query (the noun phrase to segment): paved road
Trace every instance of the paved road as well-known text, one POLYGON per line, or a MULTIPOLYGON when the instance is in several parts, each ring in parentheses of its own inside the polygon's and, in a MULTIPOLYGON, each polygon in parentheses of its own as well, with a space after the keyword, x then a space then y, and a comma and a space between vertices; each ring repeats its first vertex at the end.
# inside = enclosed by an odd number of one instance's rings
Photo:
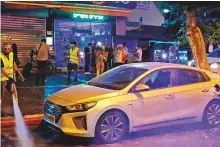
MULTIPOLYGON (((34 142, 37 147, 47 147, 51 146, 56 147, 65 147, 76 146, 80 147, 84 146, 93 147, 220 147, 220 128, 216 128, 212 129, 204 128, 199 122, 194 124, 180 125, 176 126, 153 129, 147 131, 143 131, 134 133, 130 133, 123 141, 113 144, 102 144, 98 143, 93 139, 80 138, 69 136, 61 135, 54 132, 48 129, 42 124, 38 126, 32 126, 29 128, 32 132, 32 136, 34 136, 34 142)), ((17 138, 13 133, 13 128, 9 128, 7 129, 3 129, 1 134, 2 140, 1 142, 3 147, 15 147, 17 138)))

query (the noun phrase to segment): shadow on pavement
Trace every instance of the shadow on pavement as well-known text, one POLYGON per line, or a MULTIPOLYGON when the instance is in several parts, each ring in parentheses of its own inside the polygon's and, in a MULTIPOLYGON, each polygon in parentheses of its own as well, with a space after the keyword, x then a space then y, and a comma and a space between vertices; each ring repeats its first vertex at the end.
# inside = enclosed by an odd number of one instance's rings
MULTIPOLYGON (((54 131, 48 127, 43 123, 40 124, 34 131, 34 133, 36 133, 38 137, 45 141, 46 143, 51 145, 54 144, 61 144, 67 146, 91 146, 104 145, 93 138, 87 138, 75 137, 62 134, 58 133, 54 131)), ((200 123, 190 123, 192 124, 178 125, 153 129, 135 132, 134 133, 130 133, 120 142, 119 143, 123 144, 124 141, 126 141, 144 138, 147 137, 159 136, 168 134, 177 133, 182 133, 190 131, 203 130, 208 129, 200 123)))
POLYGON ((43 121, 34 131, 35 136, 40 139, 45 141, 45 143, 49 146, 53 144, 59 145, 60 144, 69 146, 76 146, 80 145, 86 146, 91 145, 96 143, 94 139, 92 138, 88 138, 76 137, 67 135, 60 133, 57 132, 48 127, 43 121))
POLYGON ((188 124, 175 125, 173 126, 163 127, 157 128, 146 130, 130 133, 126 138, 127 140, 132 139, 145 137, 154 136, 158 136, 167 134, 176 133, 184 132, 188 131, 203 130, 208 128, 206 127, 201 123, 190 123, 188 124))

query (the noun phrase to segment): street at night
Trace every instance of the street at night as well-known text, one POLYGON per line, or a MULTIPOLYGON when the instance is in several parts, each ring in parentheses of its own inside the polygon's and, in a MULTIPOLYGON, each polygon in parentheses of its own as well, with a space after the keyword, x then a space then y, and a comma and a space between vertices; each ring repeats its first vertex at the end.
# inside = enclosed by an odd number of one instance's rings
MULTIPOLYGON (((31 125, 28 127, 31 132, 31 134, 34 138, 34 142, 36 146, 44 147, 51 146, 61 147, 74 146, 89 146, 93 147, 98 146, 102 147, 109 146, 115 146, 124 147, 128 146, 143 147, 163 147, 164 145, 168 147, 190 147, 194 146, 205 147, 219 147, 220 132, 220 128, 207 128, 200 123, 194 123, 183 125, 177 125, 169 127, 164 127, 131 133, 126 136, 121 142, 113 144, 101 144, 92 138, 89 139, 64 135, 57 132, 51 129, 45 125, 43 121, 38 125, 31 125)), ((55 92, 68 87, 63 81, 67 75, 65 74, 62 73, 58 74, 52 75, 47 78, 47 82, 45 86, 32 86, 33 77, 31 77, 24 83, 20 82, 18 85, 18 92, 20 97, 19 101, 21 108, 22 113, 26 115, 43 113, 43 103, 47 97, 55 92), (31 89, 31 91, 27 85, 34 87, 31 89), (55 87, 53 83, 59 83, 55 87), (60 79, 55 81, 54 79, 60 79), (45 99, 42 98, 45 97, 45 99)), ((2 128, 1 137, 2 146, 11 147, 16 147, 17 141, 17 137, 14 131, 14 127, 9 127, 5 128, 2 128)), ((79 78, 82 83, 92 78, 95 75, 85 75, 81 73, 79 78)), ((12 109, 8 103, 9 106, 6 109, 9 114, 13 115, 12 109)))
MULTIPOLYGON (((136 147, 165 147, 163 146, 170 147, 190 147, 194 146, 205 147, 219 147, 220 133, 220 129, 217 128, 211 129, 204 128, 201 124, 189 124, 185 125, 181 125, 172 127, 167 127, 155 129, 151 129, 151 130, 132 133, 125 137, 125 139, 120 142, 113 144, 102 144, 96 143, 94 139, 81 138, 63 135, 58 134, 52 130, 47 130, 41 126, 29 126, 30 130, 32 130, 32 134, 34 137, 36 146, 45 147, 53 146, 57 147, 80 146, 86 146, 93 147, 97 146, 102 147, 125 147, 129 146, 136 147)), ((1 133, 2 141, 2 146, 9 147, 15 147, 17 139, 15 135, 13 135, 13 128, 8 128, 6 129, 2 129, 2 135, 1 133)))
POLYGON ((1 50, 0 54, 1 62, 1 147, 80 147, 84 146, 91 147, 220 147, 220 5, 219 1, 90 1, 10 1, 2 0, 1 5, 1 50))

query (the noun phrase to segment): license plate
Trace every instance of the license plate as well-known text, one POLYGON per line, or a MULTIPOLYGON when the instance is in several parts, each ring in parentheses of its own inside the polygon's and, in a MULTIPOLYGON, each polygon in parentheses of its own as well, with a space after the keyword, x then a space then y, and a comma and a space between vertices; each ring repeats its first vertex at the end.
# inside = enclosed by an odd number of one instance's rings
POLYGON ((55 123, 55 116, 51 115, 47 113, 46 112, 46 116, 45 114, 47 120, 48 120, 53 123, 55 123))

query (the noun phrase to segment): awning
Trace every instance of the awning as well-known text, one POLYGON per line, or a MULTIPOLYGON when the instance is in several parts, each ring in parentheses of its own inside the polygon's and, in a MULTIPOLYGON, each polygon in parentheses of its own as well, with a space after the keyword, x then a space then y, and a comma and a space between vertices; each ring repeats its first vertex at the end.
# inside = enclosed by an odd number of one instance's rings
POLYGON ((96 14, 112 16, 126 16, 126 17, 130 16, 131 12, 131 10, 127 9, 114 7, 102 6, 95 5, 81 4, 68 4, 62 3, 62 4, 54 2, 36 2, 14 1, 6 1, 4 2, 6 10, 7 9, 20 9, 24 10, 27 9, 46 8, 53 9, 57 9, 68 12, 73 12, 91 14, 96 14))

